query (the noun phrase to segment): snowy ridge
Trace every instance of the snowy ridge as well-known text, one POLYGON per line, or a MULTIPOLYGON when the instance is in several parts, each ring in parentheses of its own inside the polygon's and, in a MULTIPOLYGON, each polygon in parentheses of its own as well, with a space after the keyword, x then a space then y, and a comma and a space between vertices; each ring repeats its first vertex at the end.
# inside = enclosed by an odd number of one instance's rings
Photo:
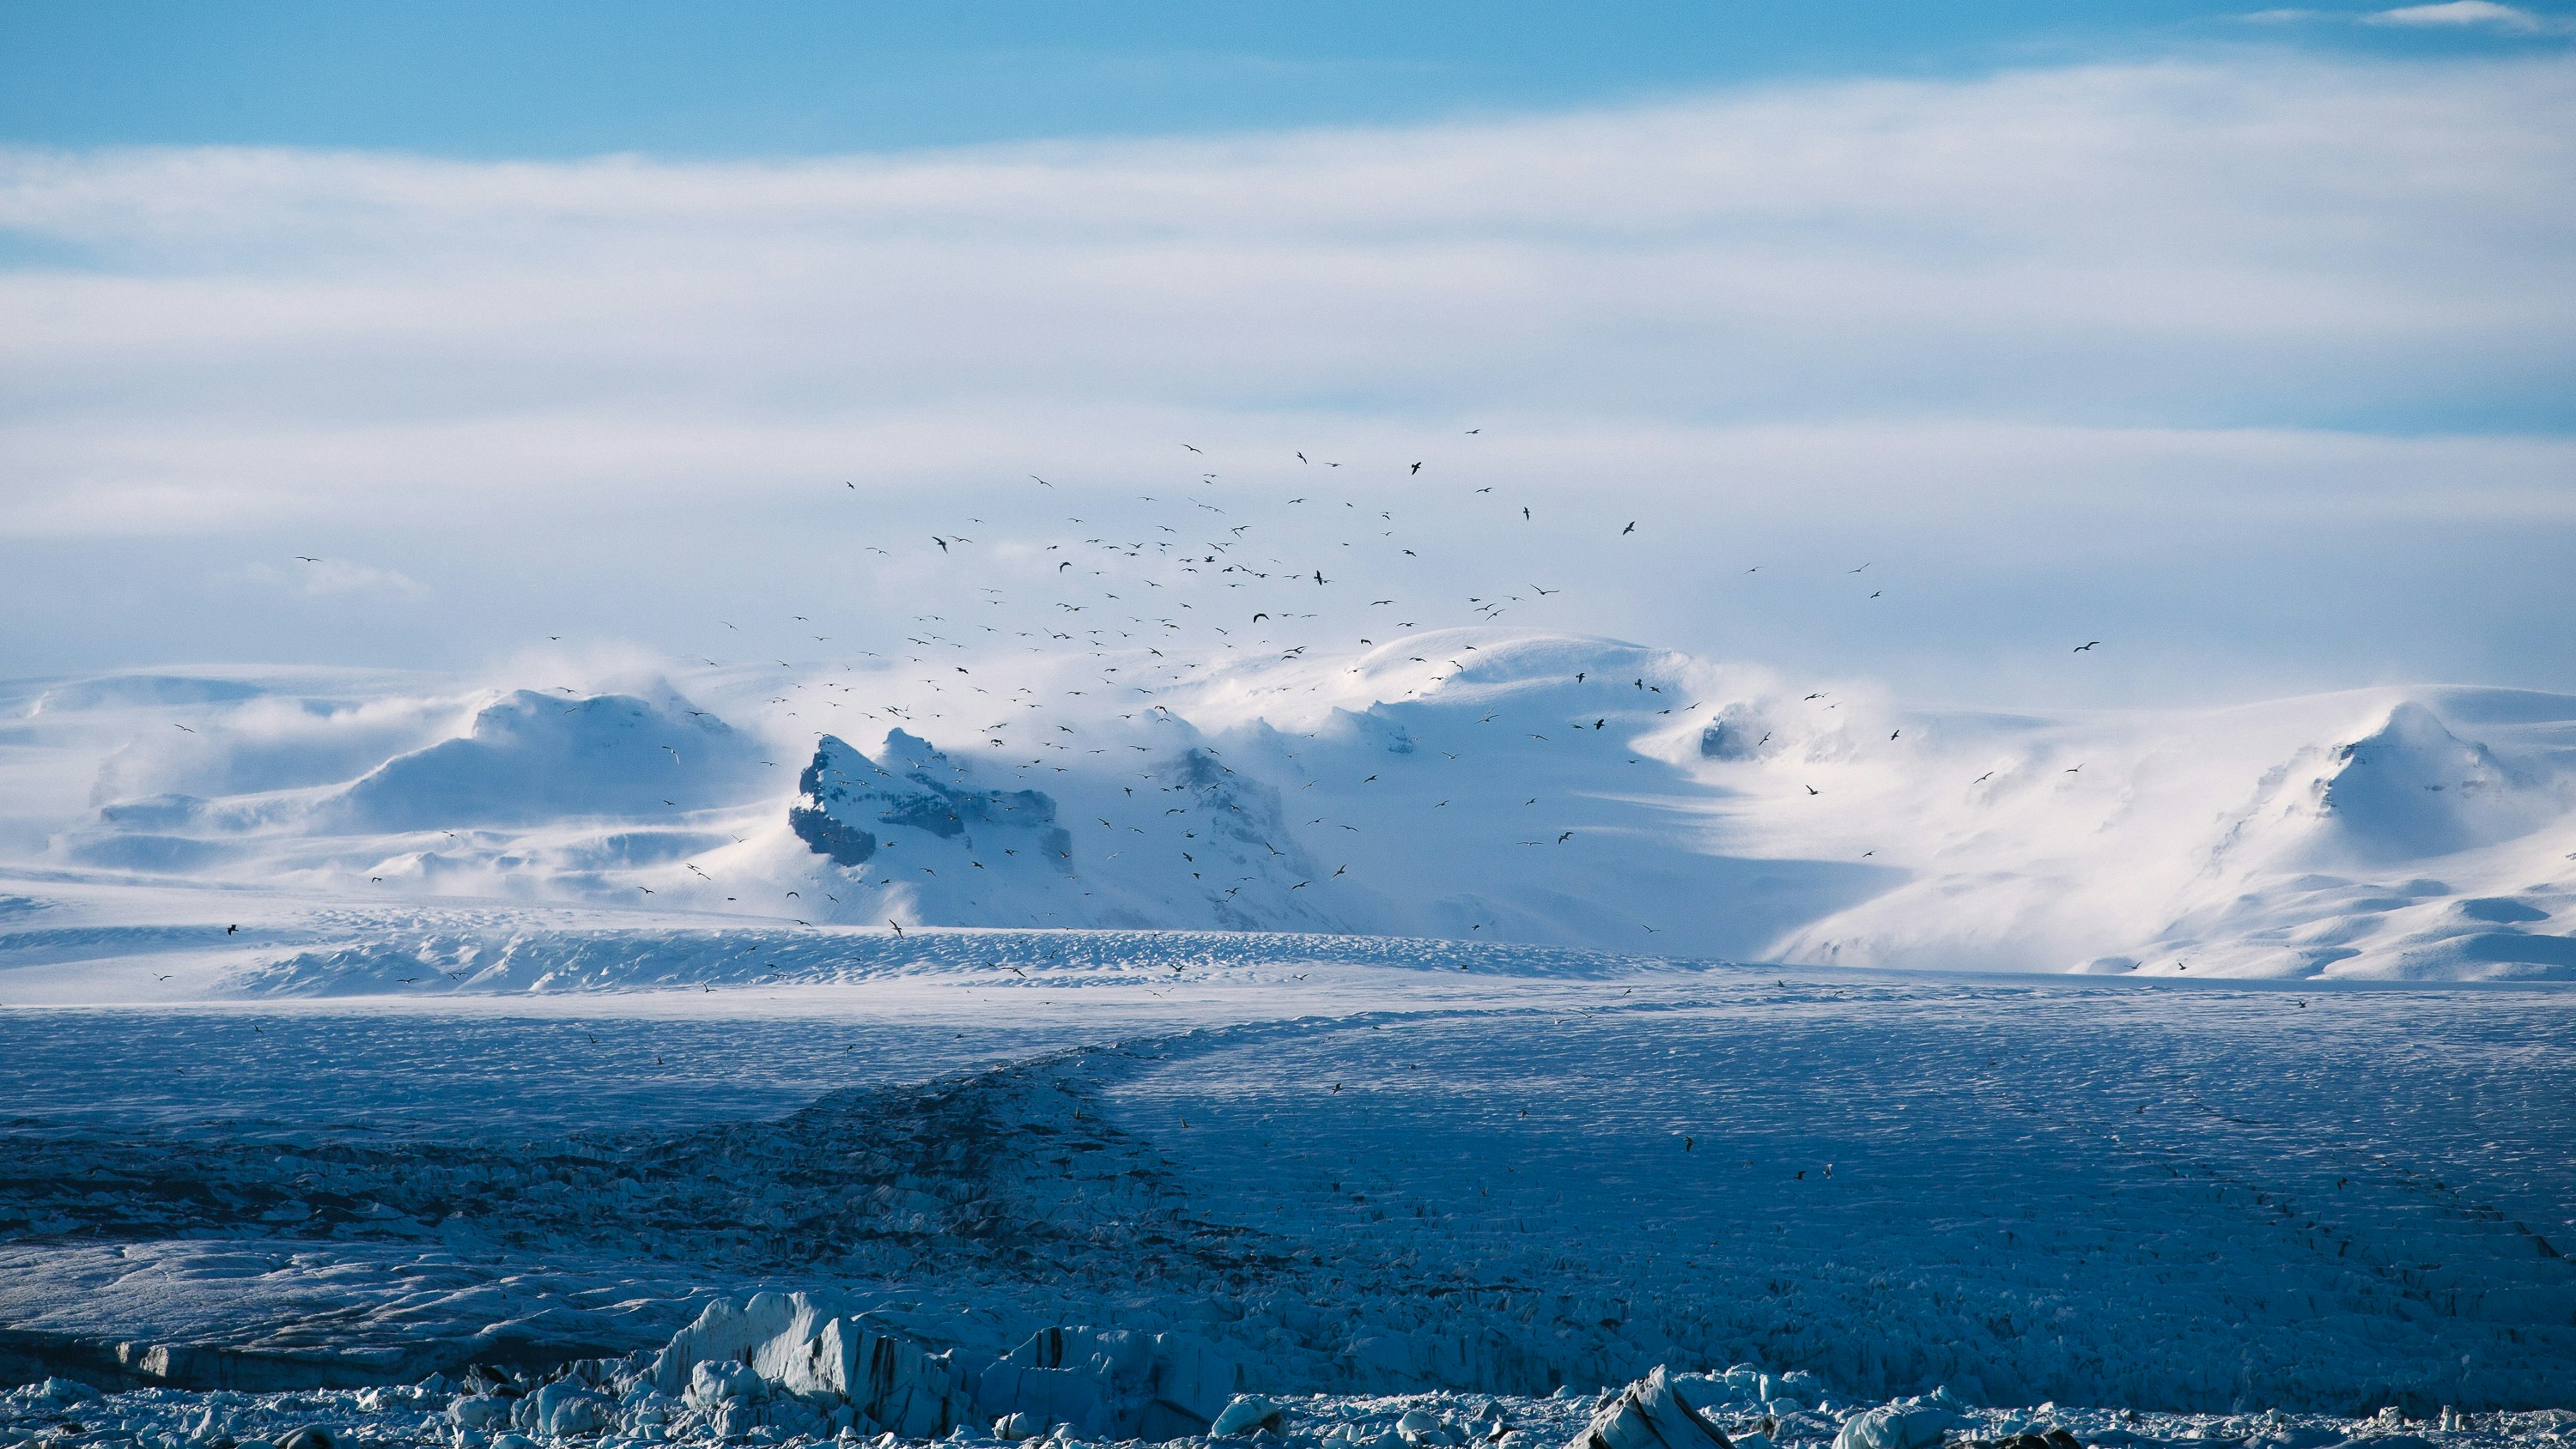
MULTIPOLYGON (((948 685, 878 665, 575 691, 399 696, 293 680, 76 682, 33 691, 4 758, 22 803, 6 824, 28 900, 72 901, 40 879, 128 896, 117 917, 166 913, 207 889, 250 887, 367 913, 394 902, 552 906, 635 913, 643 929, 757 920, 802 928, 976 927, 1309 932, 1541 944, 1612 953, 1870 966, 2370 979, 2576 980, 2576 697, 2462 688, 2356 691, 2217 711, 2048 718, 1907 711, 1865 687, 1811 686, 1611 641, 1484 627, 1408 635, 1355 656, 1142 663, 1122 695, 1067 680, 1055 658, 982 660, 948 685)), ((13 932, 0 967, 66 959, 46 939, 13 932)))
POLYGON ((231 979, 231 987, 259 994, 330 995, 408 995, 846 984, 909 976, 1010 973, 1020 984, 1074 986, 1221 978, 1278 982, 1312 969, 1339 975, 1372 970, 1472 973, 1501 977, 1604 979, 1669 963, 1564 948, 1277 932, 917 929, 901 934, 835 929, 789 931, 757 927, 563 930, 491 934, 450 932, 308 952, 262 963, 231 979))

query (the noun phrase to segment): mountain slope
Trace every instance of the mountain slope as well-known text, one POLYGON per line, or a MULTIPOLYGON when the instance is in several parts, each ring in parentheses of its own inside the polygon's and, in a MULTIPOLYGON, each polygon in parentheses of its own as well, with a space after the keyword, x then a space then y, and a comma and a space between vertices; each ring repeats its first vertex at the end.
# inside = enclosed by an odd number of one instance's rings
POLYGON ((172 884, 257 882, 316 893, 540 900, 808 923, 1291 931, 1431 936, 1675 955, 1877 966, 2284 976, 2576 978, 2576 698, 2467 688, 2378 689, 2210 711, 2047 717, 1907 712, 1864 686, 1807 684, 1614 641, 1488 627, 1411 634, 1356 656, 1285 655, 1251 663, 1103 651, 1083 664, 981 658, 944 684, 885 665, 691 679, 702 708, 657 682, 558 698, 527 691, 299 712, 276 683, 168 692, 80 681, 43 690, 19 728, 98 764, 87 816, 16 829, 22 863, 172 884), (308 759, 341 762, 338 781, 279 775, 281 718, 308 759))

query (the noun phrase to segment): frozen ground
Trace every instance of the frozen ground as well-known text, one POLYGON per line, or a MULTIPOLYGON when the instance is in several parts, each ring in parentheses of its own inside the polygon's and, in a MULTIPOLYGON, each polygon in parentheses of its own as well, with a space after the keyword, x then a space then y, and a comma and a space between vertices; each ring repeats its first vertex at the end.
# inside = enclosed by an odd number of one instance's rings
POLYGON ((1181 937, 1151 969, 1043 968, 1042 936, 934 936, 956 965, 847 983, 454 999, 239 1000, 190 1009, 23 1009, 0 1016, 0 1098, 9 1102, 0 1317, 22 1373, 256 1389, 407 1382, 481 1362, 528 1368, 658 1347, 710 1302, 767 1288, 842 1292, 872 1322, 974 1370, 1056 1324, 1191 1335, 1266 1394, 1539 1394, 1745 1361, 1808 1372, 1844 1407, 1946 1386, 1966 1401, 2232 1413, 2482 1412, 2576 1402, 2576 1176, 2570 1002, 2545 988, 2394 989, 1897 976, 1680 966, 1480 948, 1337 960, 1313 939, 1194 957, 1181 937))

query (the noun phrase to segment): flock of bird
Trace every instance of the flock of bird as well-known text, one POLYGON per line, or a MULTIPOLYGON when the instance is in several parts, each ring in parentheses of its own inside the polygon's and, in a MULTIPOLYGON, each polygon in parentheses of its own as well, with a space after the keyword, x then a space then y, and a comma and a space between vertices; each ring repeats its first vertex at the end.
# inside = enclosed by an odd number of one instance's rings
MULTIPOLYGON (((1217 681, 1238 697, 1327 693, 1326 659, 1351 673, 1416 663, 1399 698, 1431 690, 1465 667, 1476 646, 1452 638, 1425 654, 1387 655, 1387 646, 1441 629, 1552 612, 1569 588, 1520 578, 1444 595, 1435 581, 1474 576, 1503 552, 1463 541, 1479 523, 1544 530, 1548 553, 1571 556, 1585 531, 1610 550, 1635 546, 1643 518, 1541 520, 1538 502, 1496 497, 1497 485, 1445 481, 1448 461, 1425 457, 1345 470, 1343 463, 1289 449, 1285 468, 1318 472, 1310 488, 1230 481, 1201 447, 1183 442, 1170 480, 1123 497, 1111 489, 1081 492, 1029 473, 1022 497, 933 525, 908 544, 890 534, 860 545, 869 563, 924 600, 944 603, 903 618, 899 644, 881 652, 838 642, 824 602, 779 620, 819 653, 841 655, 840 678, 775 657, 742 657, 762 626, 714 620, 734 646, 698 655, 708 667, 777 669, 764 699, 798 730, 868 739, 874 727, 905 730, 946 752, 900 762, 971 786, 999 771, 1021 785, 1084 766, 1086 757, 1135 754, 1139 781, 1156 781, 1149 726, 1188 723, 1165 702, 1217 681)), ((1603 681, 1577 670, 1573 683, 1604 692, 1603 710, 1571 731, 1598 737, 1631 700, 1687 715, 1698 703, 1671 700, 1646 679, 1603 681)), ((1204 880, 1196 850, 1172 840, 1173 868, 1204 880)), ((1358 830, 1368 824, 1318 815, 1290 827, 1358 830)), ((1514 783, 1500 772, 1459 787, 1510 792, 1514 783)), ((1551 828, 1526 843, 1571 844, 1577 831, 1551 828)), ((1539 741, 1559 722, 1524 721, 1539 741)), ((842 494, 867 501, 856 480, 842 480, 842 494)), ((1210 889, 1240 891, 1250 876, 1210 889)))
MULTIPOLYGON (((1290 449, 1285 467, 1336 480, 1306 487, 1231 482, 1201 447, 1183 442, 1171 481, 1120 497, 1110 490, 1081 494, 1032 472, 1021 498, 935 524, 908 546, 895 536, 862 545, 876 568, 900 572, 927 597, 964 602, 909 615, 898 650, 849 649, 840 679, 786 672, 766 701, 801 726, 866 738, 869 727, 901 728, 946 752, 885 763, 941 772, 962 786, 1003 774, 1014 787, 1084 767, 1086 757, 1138 755, 1127 768, 1104 760, 1092 767, 1148 785, 1135 807, 1170 816, 1190 810, 1157 801, 1183 787, 1158 778, 1147 726, 1188 723, 1165 702, 1217 681, 1239 697, 1331 693, 1325 660, 1353 675, 1389 665, 1417 665, 1396 698, 1426 692, 1466 667, 1476 646, 1452 639, 1432 654, 1386 654, 1396 641, 1551 609, 1567 586, 1517 579, 1441 594, 1433 580, 1471 576, 1498 553, 1462 541, 1478 523, 1547 528, 1551 552, 1569 556, 1585 530, 1609 549, 1633 546, 1646 519, 1542 521, 1537 502, 1496 497, 1496 485, 1449 481, 1431 457, 1363 467, 1290 449)), ((1577 670, 1573 683, 1603 692, 1603 711, 1574 727, 1597 738, 1632 699, 1665 716, 1696 709, 1646 679, 1606 681, 1577 670)), ((1193 833, 1159 841, 1175 877, 1207 882, 1205 843, 1193 833)), ((1300 814, 1287 828, 1358 832, 1380 822, 1300 814)), ((1347 870, 1326 860, 1282 891, 1331 883, 1347 870)), ((816 611, 788 616, 815 645, 833 644, 816 611)), ((1570 845, 1578 832, 1550 827, 1521 844, 1570 845)), ((1459 788, 1511 792, 1510 779, 1470 775, 1459 788)), ((1229 898, 1259 877, 1257 871, 1205 885, 1229 898)), ((1554 721, 1533 721, 1532 738, 1548 741, 1554 721)), ((1265 840, 1271 860, 1293 858, 1265 840)))

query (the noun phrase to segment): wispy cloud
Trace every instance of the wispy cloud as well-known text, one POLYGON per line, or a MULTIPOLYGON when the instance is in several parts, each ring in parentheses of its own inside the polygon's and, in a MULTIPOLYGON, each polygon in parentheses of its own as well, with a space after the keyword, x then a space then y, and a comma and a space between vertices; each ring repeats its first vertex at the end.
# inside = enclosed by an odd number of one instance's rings
POLYGON ((255 585, 315 598, 355 595, 373 595, 412 598, 426 597, 430 591, 425 585, 397 570, 330 558, 299 558, 287 564, 255 561, 244 568, 240 576, 255 585))
POLYGON ((2330 10, 2311 8, 2275 8, 2233 15, 2236 22, 2261 25, 2327 23, 2435 30, 2482 30, 2501 34, 2533 37, 2576 34, 2576 21, 2489 0, 2446 0, 2436 3, 2372 11, 2330 10))
POLYGON ((2368 13, 2359 17, 2364 24, 2424 28, 2477 28, 2527 35, 2576 35, 2576 22, 2489 0, 2446 0, 2442 3, 2407 6, 2368 13))

